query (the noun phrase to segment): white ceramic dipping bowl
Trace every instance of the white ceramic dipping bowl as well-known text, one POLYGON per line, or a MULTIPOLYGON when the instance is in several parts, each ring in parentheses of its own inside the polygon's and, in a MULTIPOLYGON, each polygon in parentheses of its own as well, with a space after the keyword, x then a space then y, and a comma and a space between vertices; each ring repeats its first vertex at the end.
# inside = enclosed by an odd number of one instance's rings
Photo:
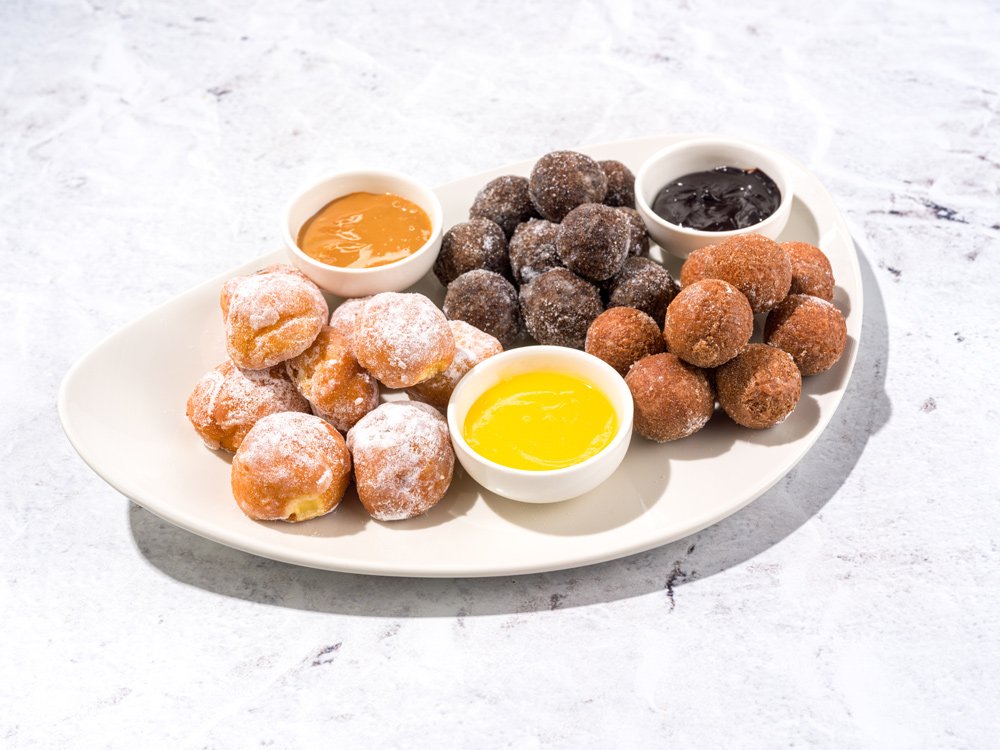
POLYGON ((388 291, 401 291, 413 285, 431 269, 439 252, 442 236, 442 210, 440 202, 432 190, 404 175, 387 171, 365 170, 339 173, 327 177, 302 190, 288 204, 282 220, 282 236, 291 262, 324 290, 342 297, 360 297, 388 291), (326 264, 305 254, 297 245, 297 238, 303 224, 334 199, 356 192, 391 193, 412 201, 426 212, 431 222, 431 236, 421 248, 407 257, 389 264, 368 268, 344 268, 326 264))
POLYGON ((632 436, 633 404, 631 394, 624 380, 614 369, 598 358, 578 350, 555 346, 530 346, 507 351, 483 361, 465 375, 453 392, 447 410, 448 425, 457 458, 467 473, 482 486, 499 495, 515 500, 532 503, 548 503, 562 501, 583 494, 596 487, 612 475, 624 458, 632 436), (576 376, 591 383, 607 396, 616 413, 618 428, 610 443, 600 452, 580 463, 560 469, 537 471, 509 468, 485 458, 471 448, 463 437, 463 426, 470 407, 487 390, 501 381, 516 375, 537 371, 553 371, 576 376))
POLYGON ((636 207, 654 241, 677 257, 684 258, 692 251, 701 247, 718 243, 731 236, 757 232, 775 240, 787 224, 791 212, 793 193, 787 173, 778 156, 770 150, 739 140, 723 138, 698 138, 671 145, 650 156, 639 169, 635 182, 636 207), (652 205, 657 194, 667 183, 687 174, 714 169, 723 165, 745 169, 756 168, 762 170, 776 183, 781 195, 780 203, 776 211, 764 220, 747 228, 728 231, 705 231, 682 227, 667 221, 653 212, 652 205))

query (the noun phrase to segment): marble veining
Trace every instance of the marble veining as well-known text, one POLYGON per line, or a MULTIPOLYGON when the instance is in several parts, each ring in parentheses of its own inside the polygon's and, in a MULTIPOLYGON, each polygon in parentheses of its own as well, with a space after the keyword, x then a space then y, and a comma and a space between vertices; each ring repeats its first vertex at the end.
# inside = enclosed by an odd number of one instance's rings
POLYGON ((1000 249, 1000 10, 992 1, 799 4, 785 0, 741 4, 590 2, 576 4, 430 3, 264 3, 11 0, 0 5, 0 321, 0 457, 0 617, 7 646, 0 658, 0 743, 11 748, 114 747, 226 748, 315 746, 462 747, 993 747, 997 742, 996 695, 1000 694, 1000 477, 993 375, 998 365, 1000 249), (799 159, 820 177, 848 218, 861 253, 866 302, 859 362, 840 410, 813 450, 785 479, 743 511, 690 538, 620 561, 543 575, 476 580, 403 580, 324 573, 264 560, 202 540, 134 507, 82 464, 60 431, 54 396, 68 366, 115 329, 203 280, 277 246, 277 215, 288 194, 317 174, 360 165, 392 167, 435 184, 558 148, 673 131, 714 131, 763 141, 799 159))

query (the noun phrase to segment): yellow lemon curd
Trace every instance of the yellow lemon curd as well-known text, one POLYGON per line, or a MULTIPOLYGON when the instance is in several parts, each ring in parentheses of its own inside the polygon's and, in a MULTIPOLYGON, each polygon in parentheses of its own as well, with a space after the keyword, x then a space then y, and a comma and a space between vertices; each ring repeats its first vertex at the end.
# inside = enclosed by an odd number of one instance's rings
POLYGON ((540 371, 513 375, 487 390, 471 405, 463 426, 463 436, 470 447, 485 458, 510 468, 539 471, 564 468, 581 462, 595 455, 610 443, 617 429, 618 421, 613 406, 605 394, 586 380, 559 372, 540 371))

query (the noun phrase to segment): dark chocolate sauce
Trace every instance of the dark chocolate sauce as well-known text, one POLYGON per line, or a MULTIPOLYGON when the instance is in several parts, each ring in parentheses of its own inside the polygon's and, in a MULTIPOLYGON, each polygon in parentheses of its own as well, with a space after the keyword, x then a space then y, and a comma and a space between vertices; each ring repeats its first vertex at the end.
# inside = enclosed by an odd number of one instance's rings
POLYGON ((774 181, 763 171, 754 168, 746 170, 723 165, 712 170, 687 174, 665 185, 655 197, 652 208, 657 215, 676 225, 704 231, 728 231, 750 227, 764 220, 776 211, 781 201, 780 191, 774 181))

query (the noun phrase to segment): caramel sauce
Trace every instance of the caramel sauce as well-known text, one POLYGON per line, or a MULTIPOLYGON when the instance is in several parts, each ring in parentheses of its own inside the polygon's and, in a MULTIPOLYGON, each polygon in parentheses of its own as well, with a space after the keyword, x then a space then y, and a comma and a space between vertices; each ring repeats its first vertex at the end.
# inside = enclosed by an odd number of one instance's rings
POLYGON ((427 213, 411 201, 390 193, 379 194, 364 192, 356 192, 337 198, 326 205, 303 225, 298 235, 297 244, 306 255, 326 264, 344 268, 369 268, 388 264, 404 259, 419 250, 431 236, 431 223, 427 213))

